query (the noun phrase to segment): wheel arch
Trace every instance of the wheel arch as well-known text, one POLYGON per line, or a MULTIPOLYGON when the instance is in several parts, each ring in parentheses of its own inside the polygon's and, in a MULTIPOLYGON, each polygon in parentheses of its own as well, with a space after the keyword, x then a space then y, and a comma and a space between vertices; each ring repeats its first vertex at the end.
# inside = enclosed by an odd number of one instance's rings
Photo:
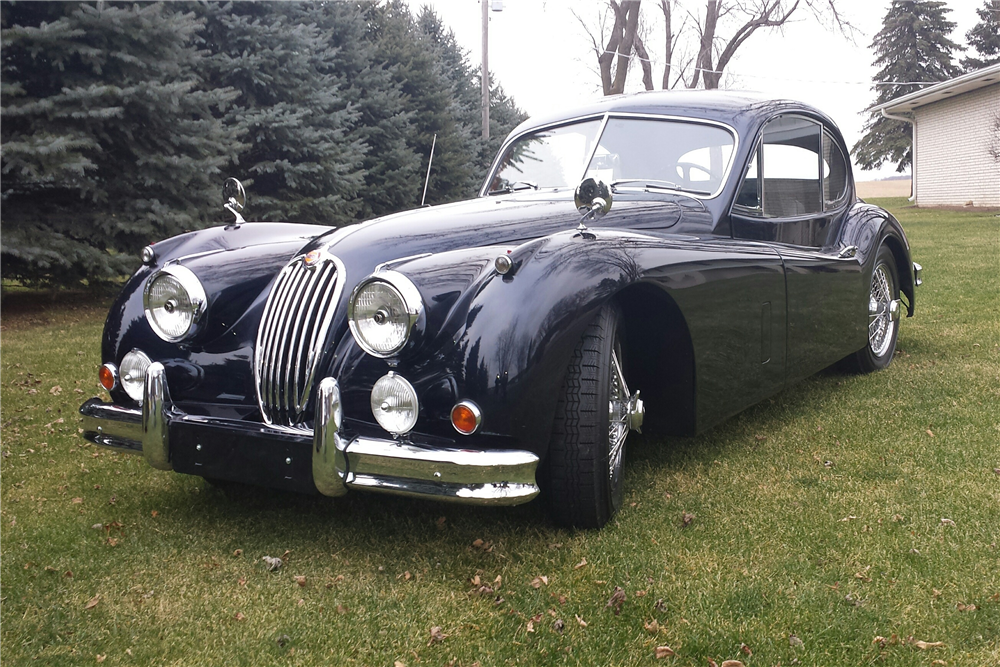
POLYGON ((900 282, 900 291, 906 296, 907 316, 913 317, 915 305, 914 299, 915 295, 913 269, 909 254, 903 243, 895 234, 889 233, 883 238, 883 242, 890 250, 896 264, 897 272, 900 282))
POLYGON ((622 310, 624 341, 625 373, 632 391, 639 390, 646 407, 645 427, 654 432, 672 435, 693 435, 696 429, 694 348, 685 317, 673 298, 665 291, 649 283, 639 282, 627 286, 613 297, 622 310))

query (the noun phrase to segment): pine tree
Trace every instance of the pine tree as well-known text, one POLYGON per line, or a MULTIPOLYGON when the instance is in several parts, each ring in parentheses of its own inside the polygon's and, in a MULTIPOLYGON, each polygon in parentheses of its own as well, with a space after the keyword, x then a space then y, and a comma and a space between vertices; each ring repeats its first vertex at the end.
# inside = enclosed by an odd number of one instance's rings
POLYGON ((233 90, 202 88, 198 72, 204 55, 195 44, 202 23, 183 5, 150 4, 117 6, 74 3, 4 3, 2 7, 3 42, 2 135, 3 277, 30 283, 66 284, 115 278, 135 267, 137 250, 151 241, 205 225, 219 206, 222 166, 235 157, 240 145, 232 133, 214 116, 236 96, 233 90))
POLYGON ((1000 63, 1000 0, 984 0, 983 7, 976 10, 980 20, 966 35, 970 47, 976 51, 980 57, 966 57, 961 62, 963 68, 967 71, 972 71, 1000 63))
POLYGON ((948 36, 957 25, 945 17, 950 11, 943 2, 936 0, 894 0, 884 18, 882 28, 873 39, 872 47, 877 55, 874 64, 881 67, 874 79, 879 82, 900 82, 896 85, 877 85, 872 87, 877 93, 875 102, 868 107, 869 117, 865 125, 865 133, 852 149, 852 153, 861 167, 866 170, 879 168, 885 161, 896 162, 897 172, 906 169, 912 161, 910 124, 886 118, 871 110, 876 106, 890 101, 917 89, 910 82, 933 82, 946 80, 959 74, 960 70, 954 63, 952 54, 958 47, 948 36))
POLYGON ((223 115, 223 121, 243 138, 245 145, 232 169, 252 194, 250 213, 256 219, 342 224, 355 220, 363 205, 358 197, 364 178, 362 162, 367 148, 361 138, 349 137, 359 117, 343 94, 344 79, 336 67, 337 49, 329 29, 319 26, 309 3, 210 3, 202 6, 207 21, 203 36, 213 55, 207 60, 207 79, 211 86, 236 88, 241 94, 223 115))

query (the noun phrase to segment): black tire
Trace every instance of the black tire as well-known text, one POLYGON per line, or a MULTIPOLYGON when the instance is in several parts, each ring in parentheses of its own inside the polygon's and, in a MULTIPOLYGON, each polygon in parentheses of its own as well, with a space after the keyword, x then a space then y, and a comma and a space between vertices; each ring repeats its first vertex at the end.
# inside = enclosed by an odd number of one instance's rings
POLYGON ((623 498, 622 461, 624 457, 624 442, 615 466, 610 460, 611 445, 609 403, 612 391, 613 353, 623 364, 621 348, 621 313, 616 304, 610 303, 604 307, 584 333, 571 358, 558 402, 545 468, 546 490, 550 514, 555 522, 566 527, 583 528, 599 528, 608 522, 621 506, 623 498))
MULTIPOLYGON (((881 315, 875 316, 868 317, 869 341, 866 346, 844 360, 846 369, 856 373, 869 373, 886 368, 891 362, 896 348, 900 319, 884 321, 880 319, 881 315), (883 323, 889 329, 881 335, 877 335, 883 323)), ((869 284, 869 300, 883 301, 877 293, 880 269, 888 283, 889 300, 898 300, 900 287, 899 275, 894 257, 890 249, 883 243, 876 256, 869 284)))

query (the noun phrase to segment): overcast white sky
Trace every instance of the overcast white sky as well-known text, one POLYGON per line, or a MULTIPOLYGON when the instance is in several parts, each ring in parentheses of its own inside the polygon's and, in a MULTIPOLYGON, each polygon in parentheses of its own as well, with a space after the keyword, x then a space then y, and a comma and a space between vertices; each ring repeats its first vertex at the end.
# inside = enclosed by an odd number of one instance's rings
MULTIPOLYGON (((838 7, 859 30, 853 43, 814 20, 803 8, 783 31, 759 31, 745 43, 727 69, 726 88, 758 91, 807 102, 833 116, 850 146, 861 137, 864 119, 863 110, 875 98, 869 84, 876 70, 871 64, 874 57, 869 47, 889 5, 889 0, 838 0, 838 7)), ((602 95, 591 43, 572 10, 595 26, 605 0, 504 0, 503 12, 490 12, 490 70, 521 108, 532 114, 541 114, 587 102, 602 95)), ((415 11, 422 5, 432 5, 451 28, 475 65, 481 59, 481 9, 478 0, 408 0, 415 11)), ((662 20, 656 0, 645 0, 642 11, 650 32, 645 42, 654 64, 654 83, 662 79, 662 20)), ((977 22, 976 10, 983 0, 949 0, 950 18, 958 24, 951 39, 964 46, 966 32, 977 22)), ((858 181, 895 175, 895 168, 887 165, 877 172, 854 171, 858 181)), ((629 91, 641 89, 641 73, 637 67, 629 75, 629 91)), ((693 11, 704 11, 704 0, 681 0, 681 5, 693 11)))

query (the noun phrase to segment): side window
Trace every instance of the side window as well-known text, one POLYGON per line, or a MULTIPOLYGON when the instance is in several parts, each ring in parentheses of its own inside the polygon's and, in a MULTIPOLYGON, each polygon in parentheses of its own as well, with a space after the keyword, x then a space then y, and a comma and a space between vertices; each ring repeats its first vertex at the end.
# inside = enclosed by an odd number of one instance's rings
POLYGON ((823 210, 820 177, 821 127, 817 123, 795 116, 783 116, 769 122, 763 130, 761 148, 763 213, 765 217, 791 217, 819 213, 823 210))
POLYGON ((840 206, 847 194, 848 168, 845 157, 839 146, 829 132, 823 131, 823 161, 824 165, 823 190, 824 206, 827 211, 840 206))

